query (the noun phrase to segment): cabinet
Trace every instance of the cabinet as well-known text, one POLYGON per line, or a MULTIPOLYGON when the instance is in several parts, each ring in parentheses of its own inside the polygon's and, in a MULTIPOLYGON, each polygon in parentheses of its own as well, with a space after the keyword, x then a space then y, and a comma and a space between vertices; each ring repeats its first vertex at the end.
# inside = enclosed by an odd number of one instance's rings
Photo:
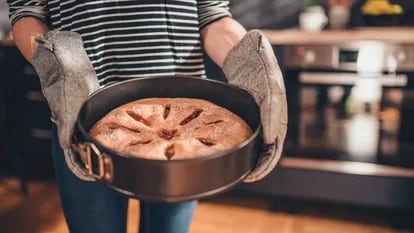
POLYGON ((15 46, 4 46, 0 48, 0 173, 4 175, 14 176, 18 176, 25 179, 40 179, 51 178, 53 174, 51 154, 51 125, 48 106, 41 93, 40 85, 35 72, 29 63, 26 62, 15 46))

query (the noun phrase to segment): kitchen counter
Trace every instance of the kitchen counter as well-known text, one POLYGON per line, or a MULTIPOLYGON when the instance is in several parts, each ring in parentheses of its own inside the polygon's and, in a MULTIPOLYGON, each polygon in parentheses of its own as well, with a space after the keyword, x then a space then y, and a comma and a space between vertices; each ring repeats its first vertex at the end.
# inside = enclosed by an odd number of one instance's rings
POLYGON ((276 30, 263 30, 264 33, 273 45, 287 45, 310 44, 333 44, 358 40, 377 40, 403 44, 414 44, 414 27, 363 27, 344 30, 325 30, 318 32, 309 32, 298 29, 276 30))
MULTIPOLYGON (((397 43, 402 44, 414 44, 414 27, 365 27, 361 28, 357 28, 344 30, 325 30, 318 32, 309 32, 298 29, 272 30, 262 30, 269 40, 274 45, 286 45, 309 44, 332 44, 357 40, 377 40, 397 43)), ((0 40, 0 46, 13 46, 14 42, 11 38, 0 40)))
POLYGON ((3 39, 0 39, 0 46, 14 46, 15 44, 11 36, 9 36, 3 39))

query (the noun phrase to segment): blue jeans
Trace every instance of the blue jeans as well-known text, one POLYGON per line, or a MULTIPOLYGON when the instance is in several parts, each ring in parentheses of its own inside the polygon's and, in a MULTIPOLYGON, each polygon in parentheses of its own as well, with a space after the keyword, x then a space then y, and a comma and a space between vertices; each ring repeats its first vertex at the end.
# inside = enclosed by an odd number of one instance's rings
MULTIPOLYGON (((128 198, 120 195, 111 190, 101 183, 95 182, 86 182, 79 179, 72 173, 66 165, 63 152, 59 144, 55 125, 53 125, 52 153, 54 160, 55 171, 60 193, 64 215, 69 229, 71 233, 126 233, 126 227, 128 198)), ((184 233, 188 232, 192 217, 196 204, 195 200, 194 202, 180 203, 174 204, 141 202, 140 209, 141 207, 140 233, 184 233)))

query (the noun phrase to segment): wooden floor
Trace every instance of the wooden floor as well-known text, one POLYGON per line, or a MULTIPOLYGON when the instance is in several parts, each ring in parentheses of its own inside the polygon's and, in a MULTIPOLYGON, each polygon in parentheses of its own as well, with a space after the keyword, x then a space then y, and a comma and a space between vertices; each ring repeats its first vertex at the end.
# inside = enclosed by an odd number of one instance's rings
MULTIPOLYGON (((190 233, 327 233, 414 233, 414 216, 403 215, 398 228, 392 226, 397 215, 391 212, 363 209, 355 207, 324 205, 319 204, 298 209, 295 214, 290 214, 285 211, 272 208, 274 202, 268 198, 228 194, 214 199, 201 202, 196 210, 190 233)), ((62 213, 56 187, 53 182, 30 182, 29 187, 30 196, 25 197, 20 194, 17 179, 0 179, 0 233, 68 233, 62 213)), ((136 222, 139 206, 138 201, 130 201, 128 224, 128 233, 138 233, 138 223, 136 222)))

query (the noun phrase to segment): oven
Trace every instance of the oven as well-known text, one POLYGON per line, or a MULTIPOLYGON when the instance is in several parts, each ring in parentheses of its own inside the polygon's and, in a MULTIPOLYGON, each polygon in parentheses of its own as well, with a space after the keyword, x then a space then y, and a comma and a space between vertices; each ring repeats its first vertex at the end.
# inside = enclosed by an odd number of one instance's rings
MULTIPOLYGON (((414 172, 414 99, 414 86, 409 76, 414 67, 414 46, 398 46, 377 42, 364 41, 334 46, 296 46, 288 47, 285 54, 287 63, 285 65, 289 97, 290 115, 289 133, 285 148, 285 156, 290 157, 366 163, 379 174, 388 174, 392 176, 412 176, 414 172)), ((351 172, 369 174, 370 169, 352 166, 345 169, 351 172)), ((337 167, 333 165, 329 168, 335 172, 335 168, 344 169, 340 162, 337 167)))
POLYGON ((401 44, 397 45, 378 41, 353 41, 339 44, 301 45, 286 46, 277 50, 279 55, 283 50, 283 57, 279 59, 283 68, 287 93, 289 112, 289 125, 282 158, 277 168, 264 180, 256 184, 248 185, 242 188, 252 191, 282 196, 333 201, 337 202, 414 210, 414 154, 414 45, 401 44))

